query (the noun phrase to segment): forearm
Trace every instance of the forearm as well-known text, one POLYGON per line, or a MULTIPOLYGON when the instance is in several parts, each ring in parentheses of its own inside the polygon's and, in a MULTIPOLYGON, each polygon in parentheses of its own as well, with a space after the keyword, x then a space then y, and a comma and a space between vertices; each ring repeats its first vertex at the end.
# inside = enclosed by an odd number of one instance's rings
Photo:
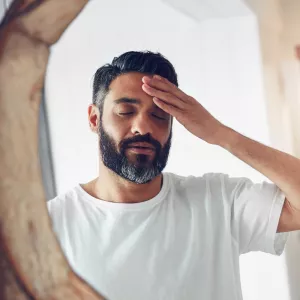
POLYGON ((272 148, 246 137, 239 133, 227 127, 225 127, 219 141, 218 145, 222 147, 267 177, 281 189, 292 206, 300 211, 300 161, 299 159, 288 154, 272 148))

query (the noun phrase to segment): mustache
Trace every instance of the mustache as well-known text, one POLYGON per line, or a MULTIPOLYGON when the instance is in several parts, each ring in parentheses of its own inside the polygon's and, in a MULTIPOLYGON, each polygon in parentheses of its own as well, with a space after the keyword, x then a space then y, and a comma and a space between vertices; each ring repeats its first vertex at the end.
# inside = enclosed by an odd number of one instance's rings
POLYGON ((124 140, 120 143, 120 147, 121 151, 123 151, 127 148, 128 148, 130 144, 134 143, 143 142, 151 144, 157 151, 160 151, 161 149, 162 148, 160 143, 156 140, 148 133, 149 134, 143 135, 138 135, 124 140))

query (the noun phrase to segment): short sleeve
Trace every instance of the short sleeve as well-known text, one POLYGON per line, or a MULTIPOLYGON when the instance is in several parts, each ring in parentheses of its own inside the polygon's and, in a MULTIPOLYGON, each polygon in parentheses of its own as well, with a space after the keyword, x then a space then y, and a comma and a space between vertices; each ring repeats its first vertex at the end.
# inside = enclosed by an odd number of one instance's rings
POLYGON ((285 199, 285 195, 275 184, 266 182, 258 183, 254 183, 250 180, 246 178, 230 178, 227 174, 223 178, 223 195, 226 194, 231 205, 231 221, 232 235, 238 240, 240 255, 252 251, 260 251, 278 256, 282 254, 288 237, 288 233, 277 233, 277 229, 283 206, 285 199))

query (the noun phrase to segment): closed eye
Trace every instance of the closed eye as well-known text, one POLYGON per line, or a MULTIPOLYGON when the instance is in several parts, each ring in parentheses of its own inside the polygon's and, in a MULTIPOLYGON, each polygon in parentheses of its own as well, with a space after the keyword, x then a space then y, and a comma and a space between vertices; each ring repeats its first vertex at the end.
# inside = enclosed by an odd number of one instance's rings
POLYGON ((158 116, 154 114, 152 114, 154 117, 160 120, 166 120, 168 119, 164 118, 158 116))
MULTIPOLYGON (((125 112, 121 113, 117 113, 121 116, 128 116, 134 114, 134 112, 125 112)), ((152 116, 159 120, 165 120, 166 122, 167 118, 164 118, 159 116, 155 114, 152 114, 152 116)))
POLYGON ((124 113, 119 113, 119 115, 130 115, 134 113, 132 112, 128 112, 124 113))

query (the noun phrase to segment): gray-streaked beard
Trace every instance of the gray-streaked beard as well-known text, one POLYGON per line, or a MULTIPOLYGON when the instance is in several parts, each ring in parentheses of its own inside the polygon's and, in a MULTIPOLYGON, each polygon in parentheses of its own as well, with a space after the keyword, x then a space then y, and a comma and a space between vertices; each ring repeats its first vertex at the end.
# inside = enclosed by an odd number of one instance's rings
POLYGON ((100 153, 101 153, 102 160, 105 166, 121 177, 137 184, 144 184, 149 182, 152 180, 162 172, 166 165, 168 160, 172 137, 172 130, 165 145, 161 147, 160 143, 154 139, 149 134, 142 136, 135 136, 132 138, 124 140, 120 143, 120 153, 118 150, 115 142, 107 133, 104 129, 101 121, 99 128, 100 153), (128 147, 128 145, 137 142, 145 142, 149 143, 155 147, 155 156, 151 163, 148 155, 140 154, 136 154, 136 163, 130 162, 125 152, 128 147))

